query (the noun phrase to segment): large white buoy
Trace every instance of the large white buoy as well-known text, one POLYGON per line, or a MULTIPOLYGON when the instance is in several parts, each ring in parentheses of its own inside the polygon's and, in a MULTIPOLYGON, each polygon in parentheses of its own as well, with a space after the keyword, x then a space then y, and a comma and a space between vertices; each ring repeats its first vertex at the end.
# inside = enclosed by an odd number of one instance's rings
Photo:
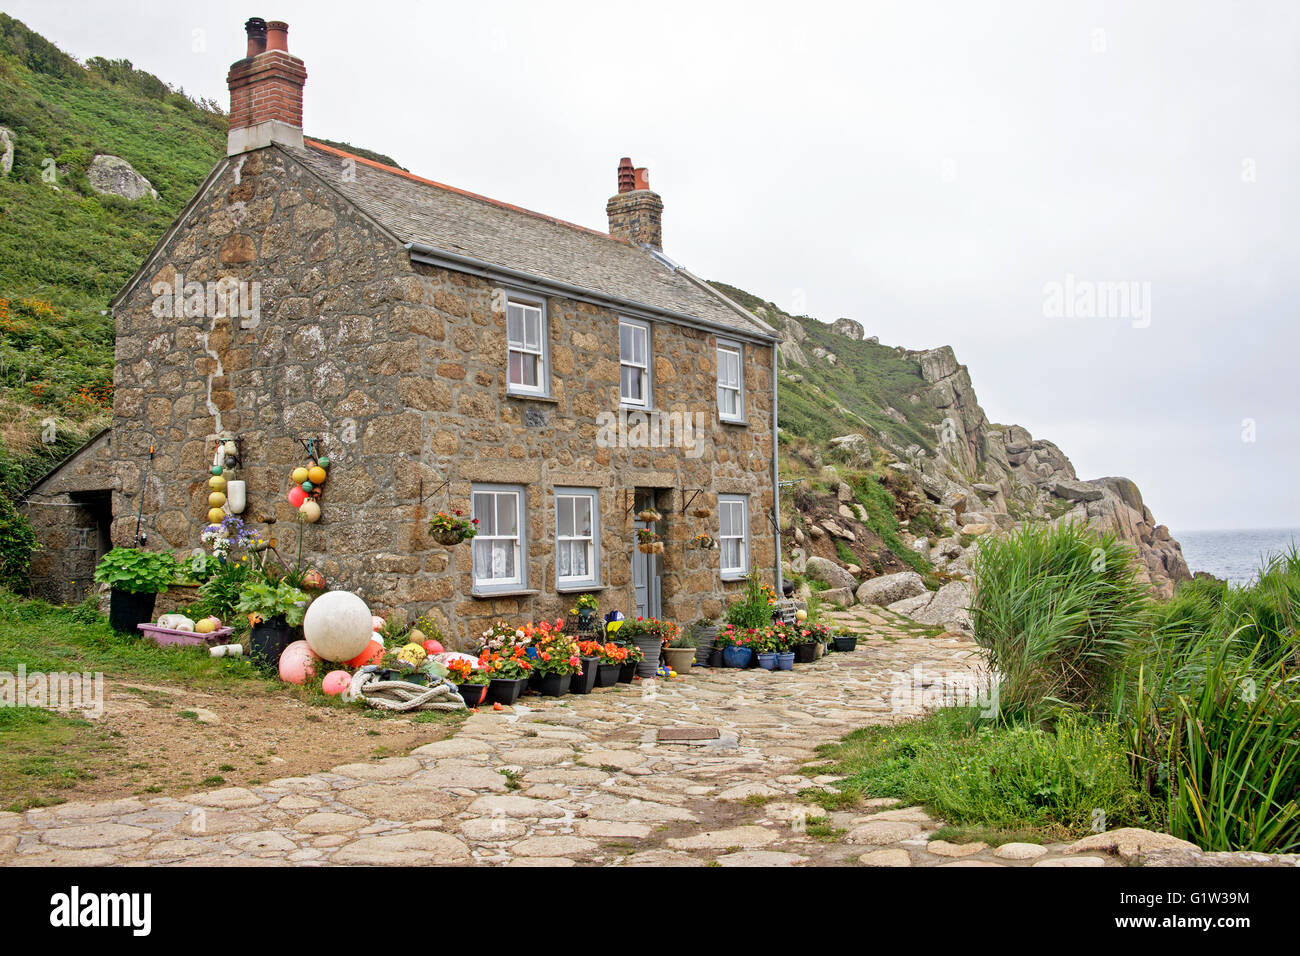
POLYGON ((345 591, 330 591, 318 597, 309 605, 303 621, 304 637, 311 649, 324 660, 335 662, 347 661, 359 655, 372 639, 371 612, 365 602, 356 594, 345 591))

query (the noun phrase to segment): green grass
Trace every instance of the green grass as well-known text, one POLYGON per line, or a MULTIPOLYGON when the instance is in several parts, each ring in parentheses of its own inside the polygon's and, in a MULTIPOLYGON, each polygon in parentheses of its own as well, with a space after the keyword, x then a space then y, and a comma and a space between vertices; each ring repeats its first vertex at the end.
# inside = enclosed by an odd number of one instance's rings
POLYGON ((927 587, 936 588, 937 584, 932 567, 927 559, 904 544, 900 536, 897 514, 897 504, 892 494, 875 475, 862 475, 852 481, 851 486, 857 500, 867 512, 867 525, 903 563, 926 578, 927 587))
POLYGON ((121 744, 91 721, 32 707, 24 708, 0 707, 0 809, 14 812, 63 802, 57 791, 75 786, 80 780, 93 779, 123 749, 121 744))
POLYGON ((891 797, 922 806, 930 813, 962 831, 971 828, 1045 840, 1078 837, 1092 831, 1097 810, 1103 811, 1107 827, 1150 826, 1159 820, 1159 806, 1148 798, 1131 775, 1124 738, 1117 727, 1063 717, 1052 732, 1026 726, 982 724, 975 709, 949 708, 897 727, 871 727, 854 732, 839 743, 818 748, 819 755, 833 761, 816 772, 846 777, 835 785, 841 794, 826 794, 809 788, 801 793, 829 809, 849 809, 869 797, 891 797))
POLYGON ((139 636, 119 635, 108 626, 106 618, 88 605, 62 609, 42 601, 18 598, 9 591, 0 590, 0 671, 16 672, 21 663, 28 671, 103 672, 110 676, 133 679, 166 679, 197 687, 218 688, 245 681, 271 682, 244 658, 212 658, 193 649, 159 647, 139 636))

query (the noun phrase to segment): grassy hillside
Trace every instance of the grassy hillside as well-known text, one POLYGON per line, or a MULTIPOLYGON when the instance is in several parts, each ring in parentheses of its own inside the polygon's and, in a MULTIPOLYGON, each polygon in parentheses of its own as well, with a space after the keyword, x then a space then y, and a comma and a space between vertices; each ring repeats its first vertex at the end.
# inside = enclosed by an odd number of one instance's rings
POLYGON ((17 21, 0 14, 0 123, 14 132, 15 146, 12 172, 0 182, 0 443, 0 471, 11 491, 38 476, 107 421, 112 399, 112 321, 103 313, 111 297, 136 268, 223 152, 226 118, 210 104, 199 104, 127 62, 93 58, 83 66, 17 21), (86 169, 98 152, 122 156, 155 187, 159 198, 134 201, 94 193, 86 178, 86 169))

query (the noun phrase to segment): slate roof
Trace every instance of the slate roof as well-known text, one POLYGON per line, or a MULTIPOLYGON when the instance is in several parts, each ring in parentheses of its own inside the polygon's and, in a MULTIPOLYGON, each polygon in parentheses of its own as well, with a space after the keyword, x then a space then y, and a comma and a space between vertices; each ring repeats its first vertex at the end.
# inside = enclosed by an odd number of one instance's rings
POLYGON ((307 139, 303 149, 281 147, 400 240, 527 274, 543 281, 559 282, 627 303, 638 303, 724 327, 751 337, 775 338, 774 329, 680 268, 675 269, 646 250, 590 229, 415 176, 307 139), (353 158, 352 177, 341 177, 340 158, 353 158))

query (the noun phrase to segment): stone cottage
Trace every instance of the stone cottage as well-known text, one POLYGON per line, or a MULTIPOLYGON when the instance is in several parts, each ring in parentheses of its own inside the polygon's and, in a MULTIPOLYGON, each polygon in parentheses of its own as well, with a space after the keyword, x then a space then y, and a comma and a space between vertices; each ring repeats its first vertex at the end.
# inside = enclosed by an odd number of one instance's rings
POLYGON ((291 469, 304 463, 307 440, 332 459, 319 522, 304 526, 304 555, 335 587, 355 590, 377 608, 432 613, 452 635, 466 636, 497 618, 536 619, 563 614, 582 592, 596 592, 603 608, 684 621, 717 616, 751 569, 778 585, 775 335, 770 327, 663 254, 662 199, 649 188, 647 171, 621 161, 606 234, 444 185, 305 138, 301 127, 305 64, 287 51, 287 25, 251 19, 246 57, 231 65, 229 150, 112 305, 117 331, 113 425, 102 442, 115 545, 131 544, 141 511, 150 546, 192 552, 207 521, 209 472, 218 442, 236 441, 239 461, 234 476, 248 483, 243 519, 270 531, 287 557, 296 551, 295 509, 286 499, 291 469), (432 514, 458 509, 478 519, 478 538, 450 549, 427 534, 432 514), (636 546, 637 511, 652 506, 662 513, 663 554, 646 556, 636 546), (687 547, 699 532, 719 540, 714 550, 687 547))

